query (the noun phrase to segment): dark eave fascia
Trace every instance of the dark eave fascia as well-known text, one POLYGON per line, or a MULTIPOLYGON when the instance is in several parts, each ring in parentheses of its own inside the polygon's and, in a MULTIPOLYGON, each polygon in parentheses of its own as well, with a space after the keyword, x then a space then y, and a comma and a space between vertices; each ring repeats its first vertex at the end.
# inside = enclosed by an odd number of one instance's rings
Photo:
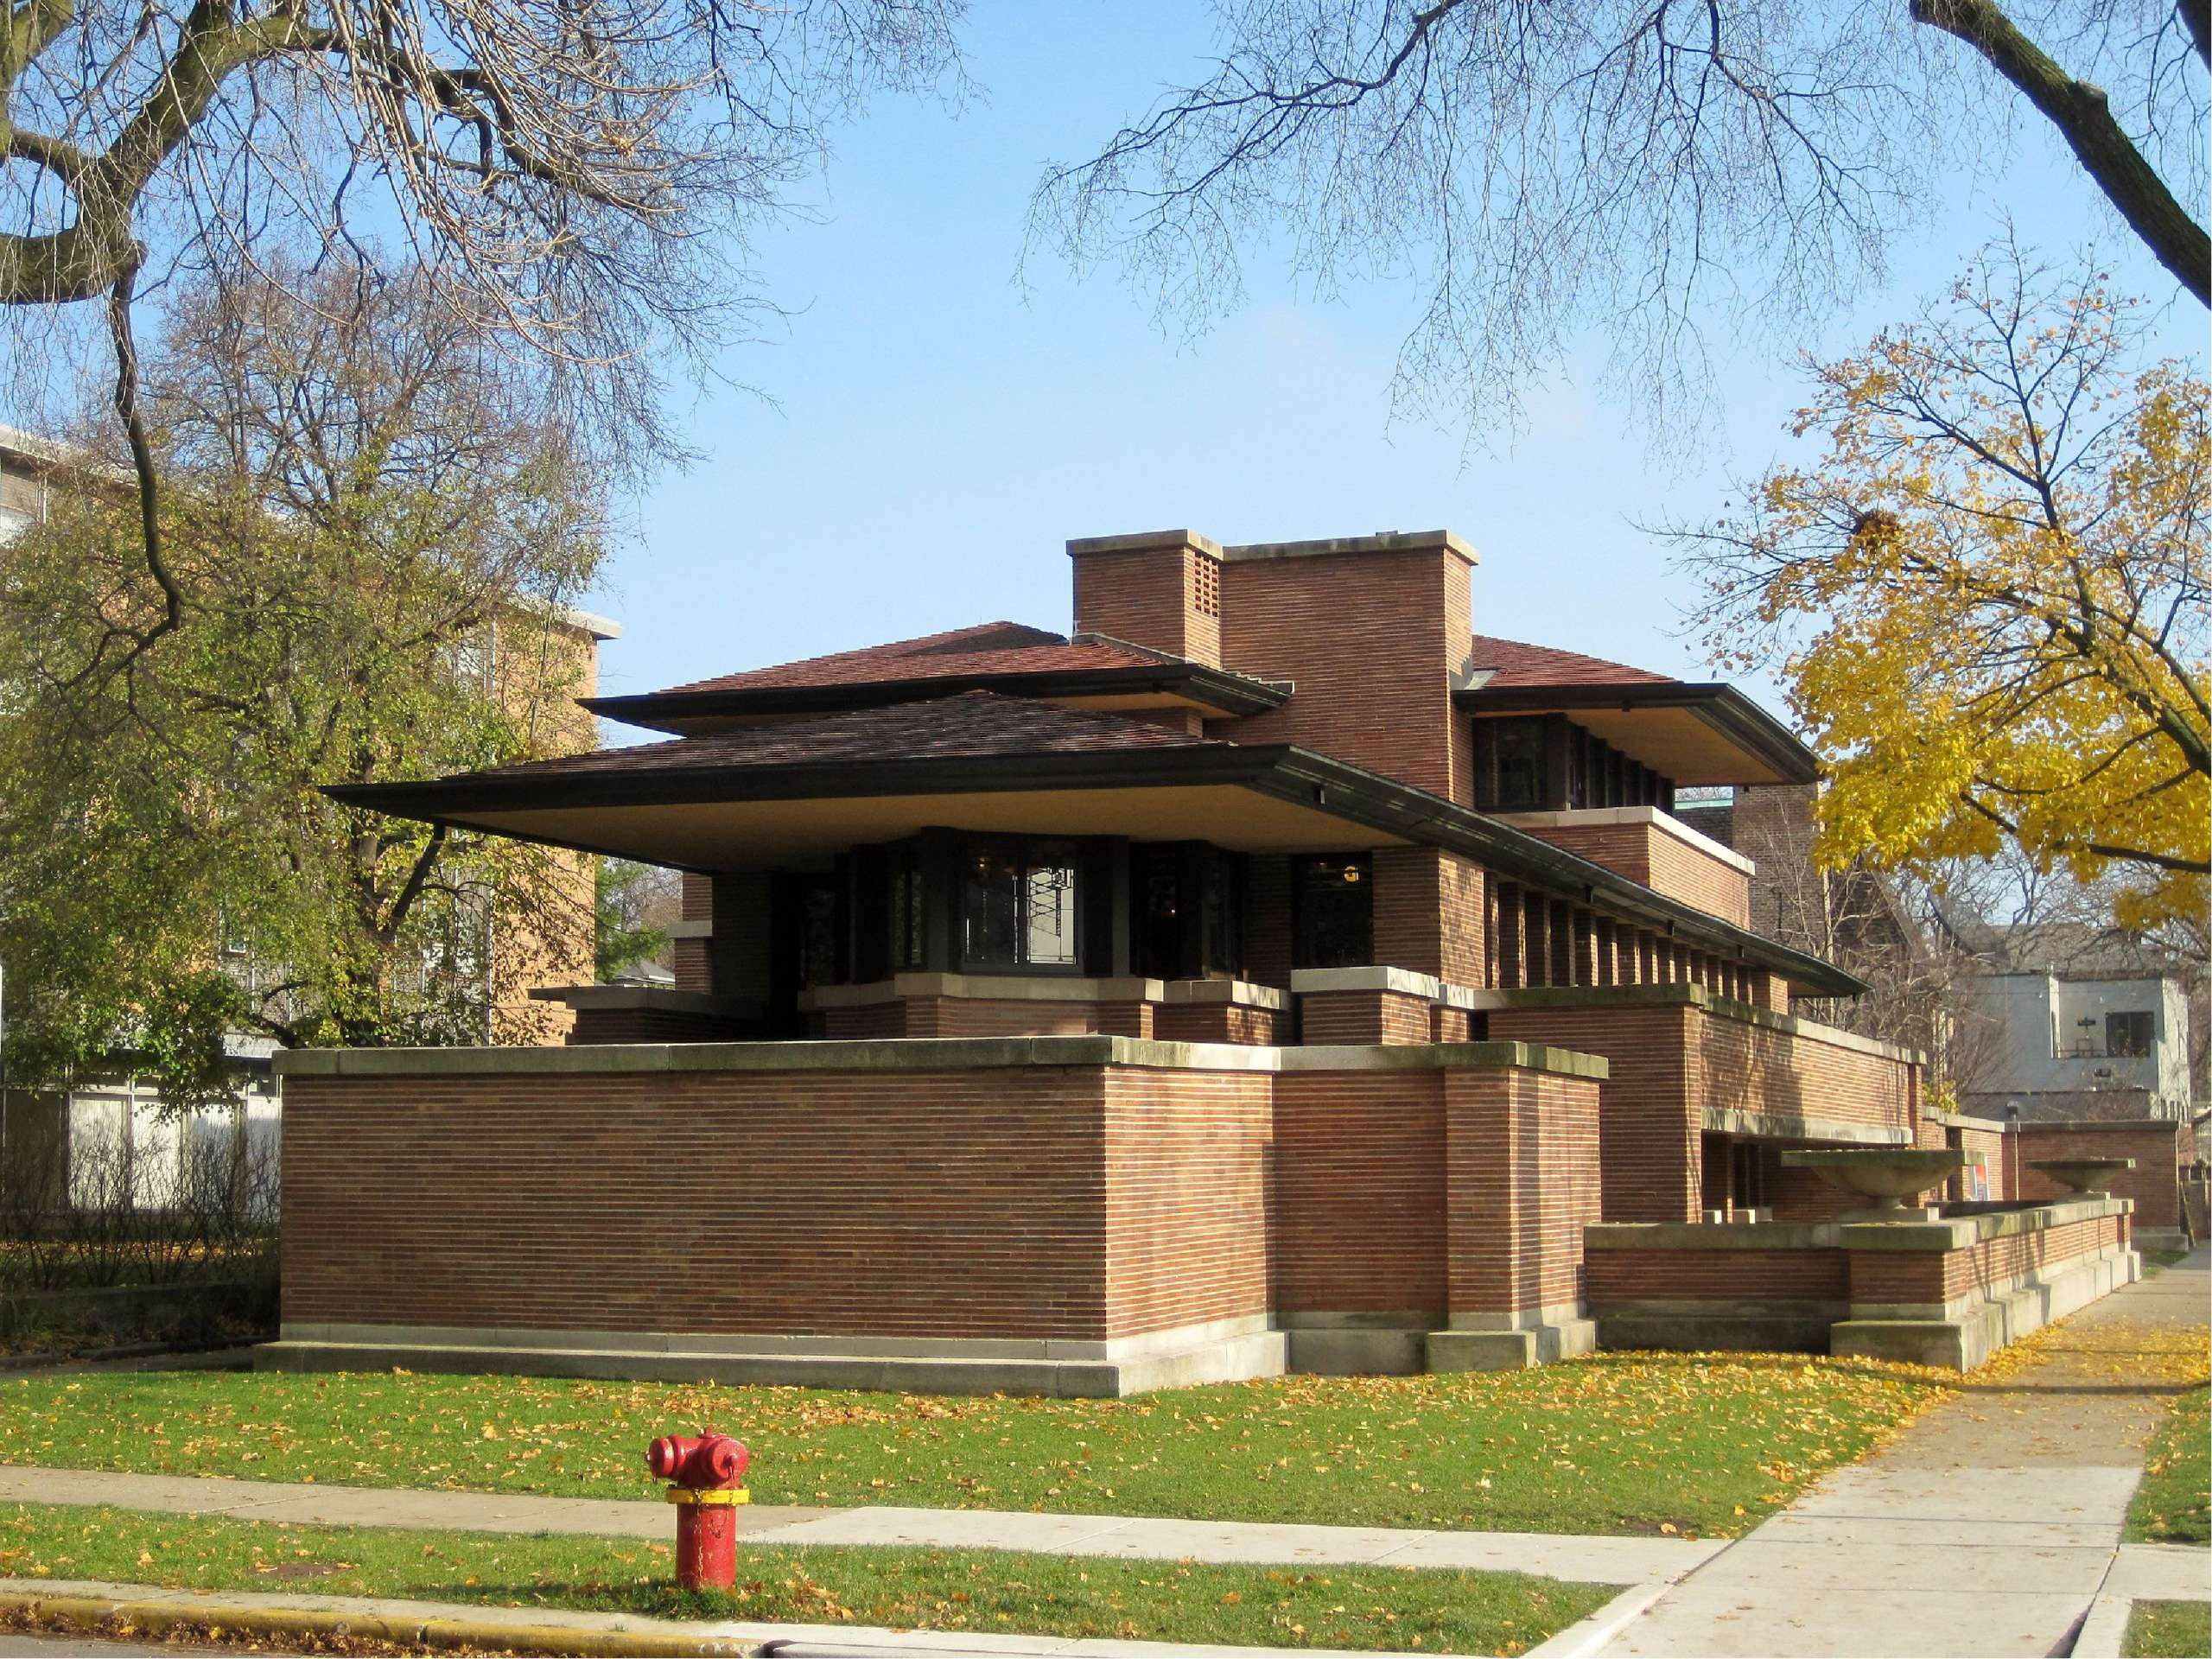
POLYGON ((689 764, 678 766, 463 775, 424 782, 326 786, 321 792, 341 802, 437 823, 450 814, 464 815, 610 806, 711 804, 723 802, 868 798, 1014 791, 1250 783, 1287 753, 1288 746, 1244 747, 1219 742, 1139 749, 721 766, 689 764))
POLYGON ((1464 711, 1482 714, 1604 709, 1626 712, 1639 708, 1683 708, 1793 783, 1812 783, 1820 777, 1818 758, 1793 732, 1732 685, 1725 683, 1630 682, 1609 684, 1560 686, 1469 687, 1454 691, 1455 704, 1464 711))
POLYGON ((1489 816, 1292 744, 1249 746, 1209 743, 1136 750, 624 770, 459 777, 416 783, 327 786, 322 792, 346 804, 524 839, 541 839, 482 822, 486 816, 524 811, 617 806, 992 792, 1022 790, 1231 785, 1246 788, 1414 842, 1459 853, 1504 876, 1597 905, 1664 934, 1765 966, 1824 995, 1857 995, 1866 983, 1823 960, 1732 925, 1489 816))
POLYGON ((1039 700, 1056 697, 1164 693, 1179 695, 1228 716, 1262 714, 1281 706, 1291 693, 1287 686, 1235 675, 1196 664, 1170 663, 1161 664, 956 676, 812 686, 767 686, 654 693, 579 700, 593 714, 645 728, 682 733, 689 722, 722 717, 806 715, 895 705, 982 690, 1039 700))

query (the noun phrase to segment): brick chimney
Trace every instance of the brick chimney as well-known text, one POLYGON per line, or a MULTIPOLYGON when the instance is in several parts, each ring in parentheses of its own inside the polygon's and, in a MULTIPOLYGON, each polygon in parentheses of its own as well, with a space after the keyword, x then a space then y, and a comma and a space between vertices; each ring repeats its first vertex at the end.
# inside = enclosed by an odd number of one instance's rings
POLYGON ((1074 626, 1077 632, 1103 634, 1216 667, 1221 666, 1222 550, 1216 543, 1187 529, 1071 540, 1066 548, 1074 565, 1074 626))

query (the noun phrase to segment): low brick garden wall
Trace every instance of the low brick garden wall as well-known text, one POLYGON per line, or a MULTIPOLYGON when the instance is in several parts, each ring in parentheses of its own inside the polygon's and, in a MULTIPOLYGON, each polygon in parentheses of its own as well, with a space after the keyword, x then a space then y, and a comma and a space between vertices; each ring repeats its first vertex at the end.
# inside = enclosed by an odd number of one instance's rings
POLYGON ((1099 1393, 1303 1369, 1363 1370, 1525 1364, 1588 1348, 1595 1334, 1582 1314, 1581 1234, 1598 1211, 1599 1060, 1508 1043, 1309 1050, 1161 1043, 1096 1035, 804 1043, 314 1052, 285 1056, 283 1338, 263 1355, 270 1365, 497 1369, 978 1391, 1099 1393))
POLYGON ((2139 1262, 2130 1245, 2131 1205, 2124 1199, 2075 1198, 2042 1205, 1974 1204, 1946 1205, 1942 1218, 1715 1224, 1608 1224, 1586 1230, 1587 1301, 1605 1348, 1827 1351, 1968 1370, 2003 1345, 2139 1276, 2139 1262))

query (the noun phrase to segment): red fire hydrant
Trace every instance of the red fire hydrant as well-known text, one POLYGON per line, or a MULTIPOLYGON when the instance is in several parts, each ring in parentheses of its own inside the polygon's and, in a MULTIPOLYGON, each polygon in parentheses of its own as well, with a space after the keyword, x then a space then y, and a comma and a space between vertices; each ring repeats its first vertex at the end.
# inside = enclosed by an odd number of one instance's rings
POLYGON ((677 1507, 676 1559, 677 1586, 687 1590, 734 1588, 735 1506, 749 1502, 749 1491, 741 1484, 750 1462, 747 1446, 732 1437, 710 1431, 699 1436, 668 1436, 653 1440, 646 1453, 647 1466, 655 1476, 669 1482, 666 1496, 677 1507))

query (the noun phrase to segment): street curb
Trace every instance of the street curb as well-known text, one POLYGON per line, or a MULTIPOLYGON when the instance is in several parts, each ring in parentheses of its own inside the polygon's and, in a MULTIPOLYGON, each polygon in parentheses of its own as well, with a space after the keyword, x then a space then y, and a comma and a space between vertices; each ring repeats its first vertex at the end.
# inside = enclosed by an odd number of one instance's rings
POLYGON ((758 1652, 761 1644, 747 1641, 496 1619, 409 1618, 320 1609, 231 1605, 194 1599, 188 1592, 131 1598, 0 1591, 0 1619, 10 1617, 93 1633, 121 1628, 155 1636, 226 1631, 259 1637, 309 1637, 376 1641, 404 1647, 586 1656, 589 1659, 740 1659, 758 1652))

